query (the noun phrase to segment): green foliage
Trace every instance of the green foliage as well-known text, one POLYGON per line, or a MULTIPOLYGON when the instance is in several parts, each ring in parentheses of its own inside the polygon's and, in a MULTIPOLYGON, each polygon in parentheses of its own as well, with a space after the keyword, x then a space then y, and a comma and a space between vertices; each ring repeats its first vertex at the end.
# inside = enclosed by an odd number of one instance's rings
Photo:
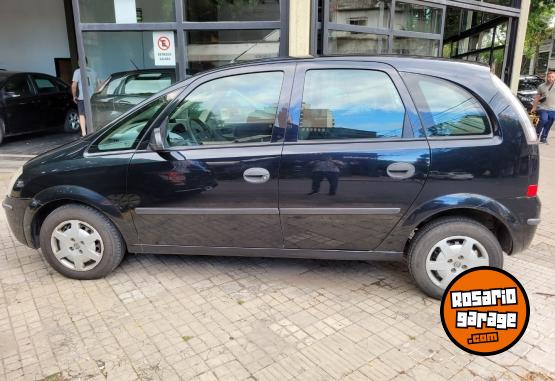
POLYGON ((544 40, 551 38, 553 30, 549 28, 551 21, 555 14, 555 0, 531 0, 530 11, 528 20, 524 51, 527 58, 531 58, 535 54, 539 53, 539 48, 544 40))

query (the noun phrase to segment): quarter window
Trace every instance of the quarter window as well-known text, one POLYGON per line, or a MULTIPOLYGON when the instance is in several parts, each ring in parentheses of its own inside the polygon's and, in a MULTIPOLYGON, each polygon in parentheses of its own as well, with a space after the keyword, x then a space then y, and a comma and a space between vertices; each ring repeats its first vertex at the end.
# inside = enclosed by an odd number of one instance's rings
POLYGON ((177 91, 164 95, 150 102, 114 125, 96 142, 93 144, 89 150, 90 153, 117 151, 124 150, 135 149, 147 129, 147 127, 173 98, 177 95, 177 91))
POLYGON ((458 86, 447 81, 423 75, 407 74, 403 76, 407 81, 427 132, 427 136, 453 136, 476 135, 487 135, 492 131, 486 112, 480 103, 472 94, 458 86))
POLYGON ((215 145, 254 142, 266 142, 271 140, 272 132, 276 116, 283 78, 283 72, 262 72, 245 74, 216 79, 200 85, 190 93, 169 117, 166 133, 167 144, 171 147, 182 146, 215 145))
POLYGON ((358 70, 334 69, 332 70, 313 70, 307 71, 305 78, 299 134, 299 140, 338 139, 392 138, 402 136, 403 127, 405 116, 405 109, 397 90, 389 76, 385 72, 366 70, 358 70))

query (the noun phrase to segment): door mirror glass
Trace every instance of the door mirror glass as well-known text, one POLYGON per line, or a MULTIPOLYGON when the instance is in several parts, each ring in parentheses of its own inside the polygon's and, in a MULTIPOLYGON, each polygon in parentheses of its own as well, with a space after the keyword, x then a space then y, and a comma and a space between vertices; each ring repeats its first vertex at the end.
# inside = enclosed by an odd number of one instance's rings
MULTIPOLYGON (((151 135, 149 146, 150 149, 155 152, 163 151, 164 149, 162 128, 159 127, 154 129, 151 135)), ((167 125, 167 118, 163 124, 163 125, 167 125)))
POLYGON ((4 94, 4 96, 6 99, 11 98, 15 98, 20 97, 20 94, 17 93, 13 91, 5 91, 4 94))

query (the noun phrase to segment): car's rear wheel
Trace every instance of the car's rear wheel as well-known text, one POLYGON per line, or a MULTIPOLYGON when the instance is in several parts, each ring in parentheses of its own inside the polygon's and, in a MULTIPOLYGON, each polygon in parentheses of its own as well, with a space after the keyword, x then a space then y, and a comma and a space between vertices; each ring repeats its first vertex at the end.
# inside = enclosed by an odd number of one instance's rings
POLYGON ((124 257, 125 251, 125 244, 118 230, 108 218, 98 211, 87 206, 74 204, 69 204, 58 208, 48 215, 40 229, 40 241, 42 253, 53 268, 65 276, 76 279, 94 279, 104 277, 115 269, 124 257))
POLYGON ((502 268, 503 264, 503 251, 497 239, 491 231, 475 220, 459 217, 450 217, 436 220, 423 227, 415 236, 410 245, 407 259, 410 273, 421 290, 433 298, 440 299, 449 283, 459 274, 471 268, 483 266, 488 266, 502 268))
POLYGON ((69 109, 66 114, 66 116, 64 124, 64 131, 69 133, 73 133, 78 131, 80 130, 80 126, 79 115, 76 109, 69 109))

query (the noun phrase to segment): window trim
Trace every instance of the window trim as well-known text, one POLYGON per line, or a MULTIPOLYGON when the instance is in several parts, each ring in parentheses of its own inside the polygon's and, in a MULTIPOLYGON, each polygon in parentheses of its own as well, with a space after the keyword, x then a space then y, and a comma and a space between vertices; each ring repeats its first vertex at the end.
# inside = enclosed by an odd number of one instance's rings
POLYGON ((389 65, 376 61, 369 61, 329 60, 330 61, 300 62, 297 66, 295 76, 295 80, 291 94, 289 110, 289 118, 291 122, 287 129, 285 139, 285 144, 294 143, 305 144, 309 142, 315 142, 309 144, 314 144, 361 143, 361 142, 370 143, 386 141, 402 141, 426 139, 421 120, 409 91, 406 85, 397 71, 389 65), (301 106, 304 92, 304 84, 306 72, 310 70, 320 70, 318 69, 327 70, 341 69, 352 70, 363 70, 380 71, 388 76, 395 88, 405 109, 405 113, 401 137, 383 138, 340 139, 302 140, 298 139, 301 106))
MULTIPOLYGON (((488 134, 448 135, 450 136, 430 136, 422 118, 418 107, 416 107, 418 116, 420 119, 423 131, 428 140, 462 140, 467 139, 471 140, 488 139, 492 139, 497 135, 493 132, 500 130, 496 126, 495 121, 491 114, 491 111, 484 100, 473 91, 458 83, 445 78, 424 74, 412 72, 404 72, 402 73, 415 76, 428 77, 437 80, 446 82, 456 87, 461 89, 472 96, 480 105, 485 114, 488 121, 489 130, 490 130, 488 134)), ((413 94, 414 90, 407 83, 409 76, 407 76, 403 80, 412 97, 423 94, 413 94)))
POLYGON ((231 68, 218 70, 197 76, 191 77, 192 81, 181 92, 163 111, 150 126, 143 138, 137 147, 141 147, 146 141, 150 142, 153 130, 161 127, 165 120, 181 103, 190 94, 196 89, 202 85, 217 79, 240 75, 270 72, 283 72, 283 79, 278 102, 278 110, 275 117, 272 132, 272 136, 270 142, 255 142, 235 143, 218 145, 194 146, 181 146, 169 147, 164 143, 164 152, 181 151, 193 149, 236 148, 241 147, 266 146, 277 144, 282 144, 287 130, 287 121, 285 126, 281 126, 281 121, 279 117, 279 110, 285 110, 285 115, 282 120, 288 121, 289 115, 289 101, 296 63, 292 62, 287 62, 267 64, 246 64, 242 66, 231 68), (283 129, 283 136, 276 140, 276 132, 279 128, 283 129))

